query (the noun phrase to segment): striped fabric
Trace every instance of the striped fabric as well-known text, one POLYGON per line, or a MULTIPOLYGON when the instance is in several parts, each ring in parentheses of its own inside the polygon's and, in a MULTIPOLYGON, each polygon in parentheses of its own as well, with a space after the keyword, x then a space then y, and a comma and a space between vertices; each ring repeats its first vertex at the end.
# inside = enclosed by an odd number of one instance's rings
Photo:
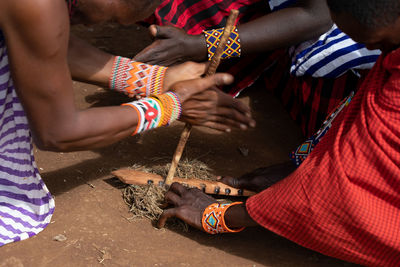
POLYGON ((381 50, 369 50, 363 45, 355 42, 349 37, 338 29, 334 24, 331 29, 326 33, 320 36, 317 41, 306 42, 292 48, 292 63, 290 71, 293 75, 300 76, 306 75, 316 77, 338 77, 350 69, 356 70, 367 69, 371 69, 374 64, 381 53, 381 50))
POLYGON ((283 9, 292 5, 297 2, 295 1, 297 0, 269 0, 269 5, 272 11, 276 11, 282 9, 283 9))
POLYGON ((42 231, 49 223, 54 210, 54 201, 47 188, 41 178, 37 169, 33 154, 33 148, 27 119, 22 106, 15 91, 9 70, 7 51, 4 39, 0 31, 0 246, 13 242, 26 239, 42 231))
MULTIPOLYGON (((356 43, 349 37, 338 29, 334 24, 329 31, 318 38, 314 40, 307 41, 291 48, 292 62, 290 70, 291 74, 296 76, 329 77, 331 78, 338 77, 351 69, 357 70, 364 69, 371 69, 380 54, 380 50, 367 50, 364 45, 356 43)), ((296 0, 269 0, 270 9, 274 11, 287 7, 296 3, 296 0)))

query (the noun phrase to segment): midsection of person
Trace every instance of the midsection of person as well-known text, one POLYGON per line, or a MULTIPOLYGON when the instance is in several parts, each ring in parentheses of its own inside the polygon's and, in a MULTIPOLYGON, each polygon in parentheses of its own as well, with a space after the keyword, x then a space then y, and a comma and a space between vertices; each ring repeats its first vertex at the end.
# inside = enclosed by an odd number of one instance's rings
POLYGON ((23 108, 17 95, 12 81, 8 59, 7 50, 2 32, 0 30, 0 214, 2 223, 0 225, 0 246, 11 242, 25 239, 39 232, 45 228, 50 221, 54 208, 54 201, 49 192, 46 186, 41 179, 34 160, 28 121, 23 108))

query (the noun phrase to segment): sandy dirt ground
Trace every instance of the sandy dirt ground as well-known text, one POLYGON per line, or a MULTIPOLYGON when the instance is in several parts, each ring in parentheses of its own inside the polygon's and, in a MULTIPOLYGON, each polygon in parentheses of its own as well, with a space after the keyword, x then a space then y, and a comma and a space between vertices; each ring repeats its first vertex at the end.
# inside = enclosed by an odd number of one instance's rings
MULTIPOLYGON (((241 233, 232 235, 210 236, 193 229, 186 233, 179 230, 169 229, 157 230, 149 220, 130 220, 131 216, 121 197, 121 189, 109 173, 113 170, 138 163, 149 167, 170 159, 176 146, 183 124, 177 123, 172 126, 141 135, 129 138, 109 147, 97 150, 72 153, 56 153, 36 151, 36 158, 42 176, 56 200, 56 209, 50 225, 42 233, 28 240, 8 245, 0 248, 0 267, 12 266, 204 266, 353 266, 351 265, 310 251, 260 228, 248 229, 241 233), (56 235, 63 235, 67 239, 61 242, 53 240, 56 235)), ((287 160, 287 155, 302 139, 300 132, 282 108, 279 102, 262 90, 262 86, 256 86, 239 98, 251 105, 258 123, 257 128, 246 132, 234 131, 230 134, 222 134, 199 128, 195 129, 187 145, 184 157, 204 161, 216 174, 231 175, 239 175, 256 168, 269 165, 287 160), (238 147, 246 147, 250 153, 245 157, 239 152, 238 147)), ((132 56, 151 41, 146 30, 138 26, 126 27, 118 27, 114 25, 105 25, 95 28, 74 27, 74 32, 104 50, 127 56, 132 56)), ((76 104, 82 108, 103 105, 115 105, 129 100, 123 96, 92 86, 75 82, 76 104)))

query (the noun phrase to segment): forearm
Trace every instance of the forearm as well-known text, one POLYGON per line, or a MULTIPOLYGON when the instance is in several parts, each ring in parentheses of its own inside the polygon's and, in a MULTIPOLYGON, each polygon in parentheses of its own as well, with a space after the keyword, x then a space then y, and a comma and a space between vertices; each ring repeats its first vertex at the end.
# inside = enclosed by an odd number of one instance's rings
POLYGON ((323 8, 319 11, 311 11, 303 7, 291 7, 270 14, 245 24, 238 27, 241 41, 242 50, 242 54, 248 54, 268 51, 279 48, 287 47, 318 37, 329 29, 332 25, 328 12, 323 8))
POLYGON ((72 78, 76 80, 99 85, 105 87, 109 87, 109 81, 113 66, 114 56, 110 54, 104 52, 100 50, 86 42, 71 34, 69 39, 68 56, 68 62, 72 77, 72 78))
POLYGON ((53 126, 48 126, 47 129, 39 129, 45 125, 42 124, 33 129, 33 134, 35 142, 39 148, 47 150, 58 151, 71 151, 92 149, 109 145, 131 135, 136 129, 138 121, 138 115, 135 110, 130 107, 124 106, 111 107, 93 108, 82 111, 78 111, 69 115, 64 115, 58 119, 53 119, 59 122, 53 126))
MULTIPOLYGON (((289 47, 318 37, 331 28, 332 24, 329 12, 324 1, 308 0, 299 1, 299 5, 273 12, 255 20, 238 26, 237 32, 231 33, 230 41, 233 45, 226 48, 224 55, 226 58, 249 54, 260 53, 276 49, 289 47)), ((222 29, 214 30, 206 31, 202 34, 195 37, 197 45, 191 45, 196 48, 197 53, 202 53, 205 60, 206 54, 199 47, 204 44, 206 38, 209 59, 213 54, 215 45, 222 34, 222 29)))

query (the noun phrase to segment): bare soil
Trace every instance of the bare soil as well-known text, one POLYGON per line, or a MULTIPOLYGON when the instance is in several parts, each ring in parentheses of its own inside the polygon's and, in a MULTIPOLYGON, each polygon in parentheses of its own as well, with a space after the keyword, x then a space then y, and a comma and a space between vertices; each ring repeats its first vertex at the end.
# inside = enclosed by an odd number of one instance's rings
MULTIPOLYGON (((352 265, 312 252, 261 228, 247 229, 241 233, 232 235, 210 236, 194 229, 185 232, 175 229, 156 230, 149 220, 130 220, 131 215, 122 199, 119 184, 110 176, 111 171, 119 168, 132 166, 136 163, 150 167, 171 158, 183 127, 183 123, 177 123, 172 126, 129 138, 111 146, 99 150, 70 153, 54 153, 35 150, 38 166, 45 181, 56 200, 56 209, 50 225, 39 235, 24 241, 5 246, 0 249, 0 267, 11 266, 113 266, 312 266, 352 266, 352 265), (67 239, 63 241, 54 241, 54 236, 62 235, 67 239)), ((278 101, 263 90, 262 86, 256 85, 239 98, 250 104, 258 124, 256 129, 247 131, 234 131, 228 135, 201 128, 195 128, 186 148, 185 158, 202 160, 218 175, 239 175, 256 168, 269 165, 287 160, 288 153, 303 139, 299 130, 283 109, 278 101), (239 146, 248 149, 249 153, 246 157, 238 150, 239 146)), ((113 53, 128 56, 133 56, 151 41, 145 29, 139 26, 123 27, 112 25, 104 25, 94 28, 74 27, 73 32, 100 48, 113 53)), ((128 100, 124 96, 90 85, 79 83, 74 83, 77 105, 82 108, 101 105, 115 105, 128 100)))

